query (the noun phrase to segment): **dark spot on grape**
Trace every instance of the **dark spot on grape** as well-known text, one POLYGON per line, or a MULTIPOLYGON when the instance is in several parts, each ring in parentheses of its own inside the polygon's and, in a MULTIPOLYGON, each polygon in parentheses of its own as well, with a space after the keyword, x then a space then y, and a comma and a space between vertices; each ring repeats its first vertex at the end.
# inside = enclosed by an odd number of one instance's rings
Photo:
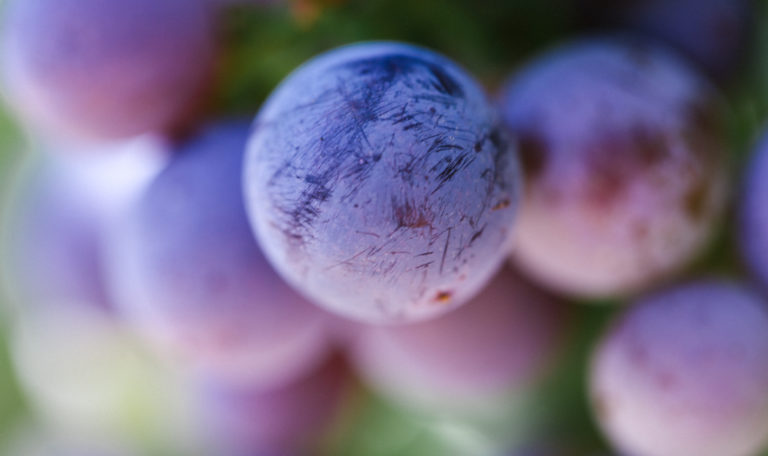
POLYGON ((432 222, 434 219, 434 215, 424 207, 420 207, 419 205, 407 201, 403 203, 399 203, 393 199, 393 210, 396 224, 398 228, 421 228, 431 226, 432 222))
POLYGON ((452 300, 453 294, 451 291, 441 291, 439 292, 438 292, 434 299, 435 302, 443 304, 450 302, 452 300))
POLYGON ((421 81, 429 85, 430 89, 452 97, 462 98, 464 94, 460 85, 438 65, 412 56, 399 54, 394 54, 361 60, 344 65, 356 69, 358 74, 389 86, 399 77, 409 75, 425 68, 432 77, 429 81, 421 81))
POLYGON ((697 101, 689 104, 687 111, 688 123, 692 128, 689 134, 702 135, 705 137, 714 137, 721 133, 722 127, 722 118, 721 114, 717 108, 716 104, 710 101, 697 101))
POLYGON ((539 135, 532 133, 525 133, 520 135, 518 141, 520 157, 525 176, 530 181, 536 180, 542 173, 546 165, 548 150, 545 140, 539 135))
POLYGON ((700 180, 685 194, 684 208, 686 213, 692 220, 702 220, 706 215, 707 203, 709 199, 709 187, 704 181, 700 180))
POLYGON ((504 199, 492 207, 492 210, 496 211, 497 210, 501 210, 510 207, 511 203, 512 202, 508 199, 504 199))

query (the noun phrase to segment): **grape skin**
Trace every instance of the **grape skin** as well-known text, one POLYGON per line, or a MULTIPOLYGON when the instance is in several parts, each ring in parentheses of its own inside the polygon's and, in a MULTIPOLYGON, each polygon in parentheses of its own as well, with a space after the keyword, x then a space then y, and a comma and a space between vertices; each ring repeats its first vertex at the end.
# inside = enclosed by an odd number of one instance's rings
POLYGON ((8 264, 3 277, 15 303, 24 306, 84 306, 111 312, 113 305, 106 289, 103 267, 103 253, 102 238, 106 228, 162 166, 164 146, 157 138, 144 137, 122 142, 90 148, 65 146, 60 144, 46 146, 47 153, 33 156, 21 167, 10 207, 7 212, 4 236, 8 264), (109 176, 108 182, 104 180, 105 174, 109 176))
POLYGON ((765 202, 765 196, 768 192, 768 181, 766 177, 768 170, 768 136, 764 136, 756 145, 755 149, 746 169, 746 173, 741 190, 738 212, 738 241, 742 256, 751 274, 764 289, 768 289, 768 239, 765 235, 768 229, 768 206, 765 202))
POLYGON ((221 378, 252 384, 275 384, 298 375, 320 362, 327 353, 330 337, 326 328, 326 315, 303 299, 278 277, 259 250, 246 219, 241 190, 242 159, 250 126, 246 122, 232 121, 209 126, 176 150, 169 164, 153 181, 110 235, 108 250, 108 269, 115 301, 126 316, 165 352, 221 378))
POLYGON ((752 0, 655 0, 625 1, 581 0, 581 4, 592 18, 604 26, 620 26, 628 30, 660 41, 672 47, 694 63, 709 76, 719 82, 729 82, 742 69, 750 51, 756 23, 754 19, 756 12, 752 0))
POLYGON ((352 391, 352 379, 345 363, 339 357, 334 357, 303 377, 269 389, 242 387, 234 388, 229 385, 202 381, 198 393, 198 409, 207 435, 214 450, 211 454, 243 455, 276 455, 311 454, 305 451, 326 431, 331 427, 342 412, 347 399, 352 391))
POLYGON ((556 290, 581 297, 613 297, 636 292, 668 278, 687 265, 711 237, 724 207, 727 181, 726 150, 719 115, 719 100, 713 89, 673 55, 637 41, 598 39, 572 43, 542 56, 511 79, 501 95, 501 110, 506 124, 520 139, 521 155, 527 175, 526 194, 517 225, 514 258, 518 265, 541 283, 556 290))
POLYGON ((494 112, 477 84, 450 61, 425 49, 397 43, 362 43, 330 51, 299 68, 272 94, 257 118, 246 161, 245 191, 250 218, 259 241, 277 270, 291 283, 324 307, 354 319, 380 323, 401 323, 431 318, 462 304, 483 286, 500 265, 517 204, 519 177, 516 154, 497 125, 494 112))
POLYGON ((564 306, 552 297, 522 281, 510 268, 506 266, 479 295, 459 309, 430 321, 395 327, 367 327, 357 333, 352 343, 355 366, 375 388, 404 406, 429 411, 471 412, 482 402, 497 402, 504 394, 522 389, 538 378, 551 363, 564 337, 567 320, 564 306))
POLYGON ((765 301, 747 287, 734 283, 711 280, 682 285, 642 299, 622 316, 604 336, 593 356, 590 384, 591 397, 597 420, 608 438, 625 453, 649 456, 744 456, 756 454, 768 444, 768 338, 768 315, 765 301))
POLYGON ((209 8, 205 0, 12 0, 7 3, 2 38, 2 70, 7 100, 29 124, 45 134, 57 137, 96 140, 124 138, 151 131, 168 131, 181 126, 193 109, 211 79, 214 61, 214 33, 209 8))

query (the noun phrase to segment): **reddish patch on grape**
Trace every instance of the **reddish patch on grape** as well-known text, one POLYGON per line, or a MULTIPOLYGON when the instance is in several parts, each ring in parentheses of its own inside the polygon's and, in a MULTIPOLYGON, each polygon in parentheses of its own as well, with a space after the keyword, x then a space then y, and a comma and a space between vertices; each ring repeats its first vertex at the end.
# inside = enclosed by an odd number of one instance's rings
POLYGON ((586 185, 586 197, 592 207, 605 208, 613 205, 619 201, 629 183, 656 166, 666 158, 669 152, 666 137, 661 133, 637 126, 631 132, 616 132, 599 139, 584 151, 588 161, 588 166, 591 173, 589 181, 586 185))
POLYGON ((453 296, 453 293, 449 291, 442 291, 438 292, 434 299, 434 301, 441 304, 445 304, 451 301, 453 296))
POLYGON ((394 205, 394 213, 396 221, 398 227, 415 228, 421 228, 431 226, 433 217, 431 213, 424 208, 406 201, 403 205, 394 205))

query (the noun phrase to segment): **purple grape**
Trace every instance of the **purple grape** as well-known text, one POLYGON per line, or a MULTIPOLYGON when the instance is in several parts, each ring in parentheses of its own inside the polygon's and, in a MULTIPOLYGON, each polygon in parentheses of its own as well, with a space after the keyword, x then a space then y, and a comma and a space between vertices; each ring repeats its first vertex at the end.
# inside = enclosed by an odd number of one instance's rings
POLYGON ((342 315, 371 322, 406 322, 434 317, 464 303, 484 285, 500 265, 517 205, 519 176, 515 151, 509 146, 480 87, 462 70, 447 59, 425 49, 399 43, 362 43, 331 51, 307 63, 288 77, 268 100, 257 119, 246 160, 246 198, 253 227, 269 259, 289 282, 324 306, 342 315))
POLYGON ((753 37, 755 9, 752 0, 676 0, 590 1, 582 0, 582 3, 597 3, 597 20, 605 25, 621 26, 627 29, 659 40, 670 45, 690 59, 709 75, 718 80, 725 81, 740 70, 750 50, 750 41, 753 37))
POLYGON ((701 281, 667 290, 641 300, 616 322, 603 339, 594 356, 591 372, 591 394, 597 420, 609 439, 624 453, 652 456, 742 456, 756 454, 768 445, 768 316, 765 301, 745 286, 721 281, 701 281))
POLYGON ((54 135, 95 139, 126 137, 149 131, 163 131, 179 127, 196 103, 211 79, 214 60, 213 29, 206 0, 9 0, 6 7, 2 39, 2 67, 6 84, 6 94, 13 107, 32 125, 54 135))
POLYGON ((99 245, 99 223, 91 205, 65 177, 50 168, 37 173, 21 200, 17 202, 8 243, 11 250, 8 283, 18 301, 26 303, 68 303, 98 307, 104 309, 111 307, 105 288, 102 272, 99 245))
POLYGON ((320 361, 328 349, 329 339, 326 328, 326 315, 299 296, 273 271, 256 244, 246 217, 241 188, 242 160, 249 129, 244 121, 212 125, 178 149, 170 163, 155 179, 111 236, 109 254, 110 276, 117 302, 126 315, 163 350, 211 373, 231 380, 267 383, 279 382, 305 371, 320 361))
POLYGON ((522 281, 507 267, 500 272, 480 294, 460 309, 430 321, 396 327, 371 327, 359 332, 353 346, 354 360, 357 367, 377 390, 407 406, 427 410, 465 411, 487 398, 496 399, 509 392, 526 386, 538 377, 549 364, 561 340, 565 322, 564 308, 550 297, 522 281))
POLYGON ((764 136, 759 142, 749 163, 741 192, 741 200, 739 210, 739 242, 742 254, 752 275, 756 278, 763 288, 768 287, 768 235, 768 205, 765 198, 768 193, 768 144, 768 136, 764 136))
POLYGON ((637 42, 598 40, 573 43, 543 56, 511 80, 501 98, 504 119, 509 128, 519 137, 521 154, 528 177, 525 200, 518 221, 515 260, 537 280, 560 291, 590 297, 601 297, 631 293, 666 278, 684 267, 710 239, 723 208, 727 175, 724 140, 719 115, 719 99, 710 86, 672 55, 637 42))
POLYGON ((163 160, 161 144, 151 138, 140 138, 129 142, 99 147, 92 153, 78 147, 76 155, 64 158, 57 153, 61 146, 53 147, 51 155, 35 158, 23 172, 13 207, 8 214, 7 230, 8 264, 6 278, 15 300, 24 305, 81 305, 108 310, 112 305, 107 295, 102 267, 102 236, 106 226, 159 168, 163 160), (109 183, 101 180, 102 174, 109 174, 109 183))
POLYGON ((236 388, 211 382, 204 385, 200 392, 200 415, 214 450, 212 454, 232 456, 244 456, 248 455, 273 456, 304 454, 308 447, 312 446, 324 432, 329 430, 340 416, 346 400, 352 391, 352 384, 348 369, 339 357, 333 357, 313 372, 301 378, 269 390, 258 388, 236 388))

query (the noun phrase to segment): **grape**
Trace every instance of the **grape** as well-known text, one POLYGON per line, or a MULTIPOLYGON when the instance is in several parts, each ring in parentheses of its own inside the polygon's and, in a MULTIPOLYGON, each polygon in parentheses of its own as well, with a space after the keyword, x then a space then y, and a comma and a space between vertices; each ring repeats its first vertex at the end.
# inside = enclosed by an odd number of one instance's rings
POLYGON ((494 401, 509 391, 522 388, 537 378, 548 365, 560 342, 565 325, 564 308, 550 297, 522 281, 507 267, 500 272, 480 294, 460 309, 430 321, 396 327, 372 327, 358 333, 353 345, 354 360, 358 368, 375 388, 406 406, 426 410, 467 411, 489 398, 494 401))
POLYGON ((19 203, 9 238, 8 245, 12 251, 10 260, 12 264, 7 283, 20 302, 47 303, 51 302, 93 306, 104 309, 111 307, 104 285, 99 248, 97 223, 92 208, 62 176, 55 176, 52 170, 40 172, 19 203))
POLYGON ((169 164, 153 181, 110 236, 108 267, 116 301, 128 318, 166 354, 235 381, 273 383, 295 375, 319 362, 330 344, 325 325, 326 315, 299 296, 277 276, 259 250, 246 218, 241 189, 242 160, 249 128, 246 122, 231 121, 212 125, 178 148, 169 164))
POLYGON ((616 322, 603 339, 594 356, 591 371, 591 395, 598 422, 616 447, 627 453, 648 456, 743 456, 755 454, 768 443, 768 338, 768 315, 765 301, 745 286, 722 281, 711 280, 691 283, 667 290, 641 300, 616 322))
POLYGON ((136 456, 139 454, 130 445, 125 442, 116 442, 112 439, 85 439, 68 435, 64 435, 40 425, 25 425, 21 430, 13 432, 10 439, 5 439, 4 444, 0 446, 0 454, 7 456, 136 456))
POLYGON ((17 301, 26 305, 82 305, 109 310, 112 305, 107 295, 102 268, 101 236, 110 219, 120 212, 135 194, 160 167, 163 161, 161 144, 155 138, 139 138, 123 143, 99 146, 92 152, 77 148, 78 154, 65 157, 57 153, 62 146, 51 146, 51 153, 34 159, 23 172, 12 210, 8 211, 7 242, 8 258, 10 265, 6 274, 7 284, 17 301), (109 175, 109 182, 104 181, 103 175, 109 175))
POLYGON ((7 2, 2 39, 2 64, 7 96, 12 105, 30 124, 56 136, 95 139, 126 137, 149 131, 164 131, 179 127, 195 106, 211 78, 214 59, 213 29, 206 0, 143 0, 121 1, 97 0, 11 0, 7 2))
POLYGON ((363 321, 389 323, 422 320, 450 310, 474 295, 499 267, 517 204, 519 175, 515 153, 497 125, 493 111, 480 88, 465 72, 443 57, 422 48, 396 43, 361 43, 332 51, 307 63, 287 78, 269 99, 258 116, 246 159, 246 200, 254 229, 268 257, 285 278, 320 304, 340 314, 363 321))
POLYGON ((211 454, 272 456, 277 455, 312 454, 300 451, 313 444, 321 434, 329 429, 340 415, 352 385, 348 370, 339 357, 333 357, 308 375, 272 389, 251 388, 245 387, 235 388, 209 381, 201 386, 199 397, 200 415, 203 419, 205 427, 215 449, 211 454))
POLYGON ((528 177, 525 200, 518 220, 515 259, 521 267, 539 281, 559 291, 587 297, 606 297, 634 292, 672 275, 688 263, 710 238, 723 208, 727 176, 724 139, 719 116, 719 99, 712 89, 671 54, 636 41, 610 41, 606 39, 577 42, 546 54, 511 80, 501 96, 503 116, 510 129, 519 136, 522 160, 528 177))
MULTIPOLYGON (((190 454, 194 426, 190 404, 193 396, 177 372, 150 356, 135 337, 123 328, 110 316, 87 307, 49 306, 22 309, 14 323, 11 334, 13 368, 35 415, 67 436, 100 437, 114 442, 118 440, 150 442, 155 445, 184 449, 178 454, 190 454)), ((54 451, 46 454, 62 454, 54 451)))
POLYGON ((739 210, 739 239, 740 249, 750 271, 764 288, 768 285, 768 240, 765 235, 768 225, 768 206, 765 202, 765 196, 768 191, 768 182, 765 175, 768 171, 768 136, 765 136, 758 144, 750 161, 743 185, 739 210))
POLYGON ((581 3, 594 4, 589 10, 598 14, 597 21, 605 25, 618 25, 660 40, 670 45, 697 64, 710 76, 720 81, 725 81, 741 69, 749 50, 749 43, 754 31, 754 8, 751 0, 672 0, 608 1, 582 0, 581 3))

